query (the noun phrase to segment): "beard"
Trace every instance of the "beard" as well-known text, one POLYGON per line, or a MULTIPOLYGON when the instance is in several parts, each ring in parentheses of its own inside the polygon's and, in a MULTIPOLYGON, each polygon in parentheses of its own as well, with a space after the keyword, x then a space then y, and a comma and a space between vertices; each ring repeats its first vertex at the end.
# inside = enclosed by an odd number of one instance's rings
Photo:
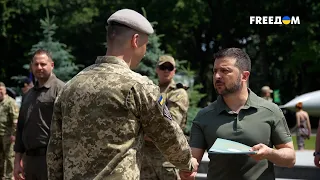
POLYGON ((217 94, 224 96, 226 96, 230 94, 232 94, 238 91, 242 88, 241 79, 240 75, 239 75, 236 81, 231 84, 230 87, 225 86, 225 89, 223 90, 219 93, 217 89, 215 88, 217 94))

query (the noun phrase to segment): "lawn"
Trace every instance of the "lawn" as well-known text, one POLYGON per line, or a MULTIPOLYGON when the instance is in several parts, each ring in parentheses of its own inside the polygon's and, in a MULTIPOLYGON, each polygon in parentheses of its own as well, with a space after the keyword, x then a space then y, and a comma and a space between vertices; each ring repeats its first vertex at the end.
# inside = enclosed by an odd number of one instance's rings
MULTIPOLYGON (((314 150, 315 148, 315 142, 316 136, 311 136, 310 139, 306 139, 305 142, 305 149, 308 150, 314 150)), ((295 135, 292 136, 292 137, 294 145, 295 150, 299 149, 298 148, 296 141, 297 140, 295 135)))

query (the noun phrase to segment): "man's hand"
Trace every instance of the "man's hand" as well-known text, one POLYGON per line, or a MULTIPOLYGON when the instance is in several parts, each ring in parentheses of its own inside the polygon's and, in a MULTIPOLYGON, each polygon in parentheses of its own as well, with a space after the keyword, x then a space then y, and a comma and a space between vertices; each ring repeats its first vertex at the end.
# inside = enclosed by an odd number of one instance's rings
POLYGON ((192 158, 191 160, 192 166, 193 168, 191 172, 189 171, 180 170, 179 173, 181 180, 194 180, 198 170, 199 163, 198 163, 196 158, 192 158))
POLYGON ((273 149, 265 145, 260 143, 261 144, 258 144, 254 146, 249 150, 252 151, 257 151, 257 154, 252 155, 248 155, 250 156, 257 161, 264 160, 262 159, 267 159, 269 155, 273 152, 273 149))
POLYGON ((14 168, 13 172, 14 178, 16 180, 23 180, 25 179, 23 167, 20 165, 23 163, 19 162, 14 164, 14 168))
POLYGON ((195 180, 195 179, 197 172, 192 172, 180 171, 179 173, 181 180, 195 180))
POLYGON ((316 155, 314 158, 314 163, 316 167, 320 168, 320 155, 316 155))

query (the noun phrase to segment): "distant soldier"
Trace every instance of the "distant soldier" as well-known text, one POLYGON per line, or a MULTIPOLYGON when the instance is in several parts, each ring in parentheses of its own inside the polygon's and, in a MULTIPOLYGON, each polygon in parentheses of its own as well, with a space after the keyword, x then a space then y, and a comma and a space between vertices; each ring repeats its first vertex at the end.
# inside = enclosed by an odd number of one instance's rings
POLYGON ((272 96, 271 98, 271 93, 273 93, 273 90, 268 86, 263 86, 261 89, 262 96, 261 97, 266 100, 272 102, 273 100, 272 96))
POLYGON ((34 87, 32 80, 28 78, 25 78, 22 82, 21 87, 22 93, 25 94, 30 90, 28 89, 32 89, 30 88, 34 87))
POLYGON ((5 84, 1 82, 0 83, 0 178, 3 179, 9 179, 11 180, 13 176, 13 143, 15 139, 15 133, 17 120, 19 111, 15 101, 14 99, 7 95, 6 90, 5 84))
POLYGON ((22 95, 22 102, 23 102, 25 95, 29 90, 30 89, 33 87, 34 87, 32 80, 30 78, 26 78, 22 81, 21 85, 22 95))
POLYGON ((50 180, 77 180, 81 179, 100 180, 139 180, 142 155, 143 138, 145 134, 149 136, 169 161, 179 168, 186 171, 197 171, 198 162, 192 157, 188 143, 178 124, 173 121, 158 87, 151 82, 148 78, 130 70, 137 67, 146 52, 148 37, 154 31, 149 21, 139 13, 128 9, 122 9, 111 15, 108 20, 107 40, 108 44, 106 56, 98 57, 95 63, 83 70, 68 82, 59 95, 55 103, 51 134, 47 153, 48 167, 48 176, 50 180))
MULTIPOLYGON (((159 82, 160 91, 164 97, 165 103, 168 107, 173 120, 177 122, 182 130, 185 130, 186 126, 187 118, 187 112, 189 105, 189 100, 188 95, 186 91, 187 88, 180 83, 176 84, 173 79, 176 70, 174 58, 172 56, 164 55, 159 58, 156 70, 158 76, 159 82)), ((151 138, 145 137, 146 142, 144 148, 143 147, 144 153, 143 161, 142 165, 141 180, 175 180, 180 179, 178 171, 173 164, 167 161, 167 160, 152 142, 151 138)))

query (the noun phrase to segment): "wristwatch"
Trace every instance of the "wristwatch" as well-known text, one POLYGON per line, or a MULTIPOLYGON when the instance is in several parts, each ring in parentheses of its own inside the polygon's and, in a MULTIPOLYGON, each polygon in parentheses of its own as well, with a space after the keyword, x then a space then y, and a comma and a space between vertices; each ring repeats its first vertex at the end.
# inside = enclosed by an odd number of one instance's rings
POLYGON ((320 155, 320 152, 314 152, 313 155, 314 156, 320 155))

